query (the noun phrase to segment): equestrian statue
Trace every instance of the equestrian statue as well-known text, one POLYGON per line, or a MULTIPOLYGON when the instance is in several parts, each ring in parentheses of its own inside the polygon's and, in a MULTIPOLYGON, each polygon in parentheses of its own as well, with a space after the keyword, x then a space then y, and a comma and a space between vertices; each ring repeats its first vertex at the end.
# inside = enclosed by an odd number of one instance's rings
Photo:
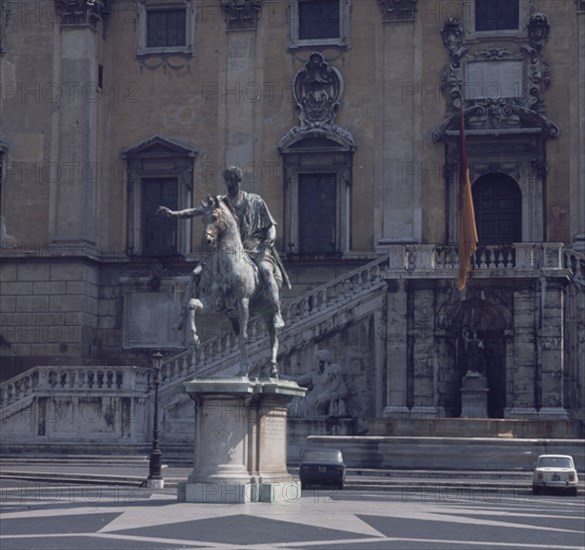
POLYGON ((271 345, 269 377, 278 377, 277 357, 278 349, 277 329, 283 328, 284 322, 281 313, 279 292, 283 282, 290 288, 290 282, 274 245, 276 236, 276 224, 265 202, 259 195, 241 191, 242 172, 238 167, 230 166, 223 172, 228 194, 207 198, 199 207, 176 211, 160 205, 158 212, 166 217, 181 218, 202 217, 204 225, 203 244, 208 254, 205 261, 195 268, 187 289, 177 328, 182 330, 187 322, 190 344, 198 347, 199 341, 195 321, 195 312, 210 313, 223 313, 229 318, 239 341, 241 360, 240 376, 248 376, 249 370, 247 353, 248 325, 251 315, 261 317, 267 328, 271 345))

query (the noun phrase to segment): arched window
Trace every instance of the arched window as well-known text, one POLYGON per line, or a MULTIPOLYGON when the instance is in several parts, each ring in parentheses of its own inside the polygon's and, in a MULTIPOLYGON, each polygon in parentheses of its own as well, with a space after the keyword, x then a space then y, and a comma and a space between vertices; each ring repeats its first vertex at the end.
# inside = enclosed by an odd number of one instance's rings
POLYGON ((521 224, 522 220, 521 193, 516 181, 508 175, 497 173, 482 176, 476 180, 472 190, 478 234, 480 244, 503 244, 521 241, 521 224))

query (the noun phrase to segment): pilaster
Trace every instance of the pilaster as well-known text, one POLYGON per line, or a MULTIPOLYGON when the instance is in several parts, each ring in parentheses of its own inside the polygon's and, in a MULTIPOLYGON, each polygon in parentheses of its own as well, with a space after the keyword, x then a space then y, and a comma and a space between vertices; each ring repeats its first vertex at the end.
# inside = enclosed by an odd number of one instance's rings
POLYGON ((101 92, 98 81, 98 52, 100 20, 105 14, 105 1, 99 0, 90 3, 83 0, 56 0, 56 10, 59 18, 58 37, 55 43, 57 61, 54 67, 54 79, 61 91, 53 118, 53 143, 51 157, 49 235, 51 242, 73 242, 96 243, 96 201, 100 167, 98 163, 98 106, 101 92))
POLYGON ((387 370, 386 406, 384 410, 384 417, 403 417, 407 412, 407 345, 406 322, 407 316, 406 281, 398 279, 387 279, 388 288, 386 348, 387 370))
POLYGON ((569 417, 564 407, 564 364, 565 360, 564 343, 564 294, 563 281, 556 278, 541 278, 541 301, 539 341, 540 368, 539 391, 540 397, 539 418, 544 414, 554 418, 569 417))

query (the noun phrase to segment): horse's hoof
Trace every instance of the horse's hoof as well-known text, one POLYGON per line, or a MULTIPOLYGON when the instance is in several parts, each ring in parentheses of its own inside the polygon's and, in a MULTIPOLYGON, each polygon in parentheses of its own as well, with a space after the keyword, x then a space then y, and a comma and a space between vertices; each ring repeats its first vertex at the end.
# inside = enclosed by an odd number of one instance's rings
POLYGON ((284 328, 285 324, 285 323, 280 313, 276 313, 274 317, 274 322, 273 320, 274 328, 278 329, 283 328, 284 328))

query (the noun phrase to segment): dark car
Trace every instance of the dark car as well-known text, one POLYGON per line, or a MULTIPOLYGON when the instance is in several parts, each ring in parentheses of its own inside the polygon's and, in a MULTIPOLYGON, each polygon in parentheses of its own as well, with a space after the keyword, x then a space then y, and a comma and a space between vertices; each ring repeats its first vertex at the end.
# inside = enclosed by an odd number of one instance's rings
POLYGON ((299 473, 302 489, 306 489, 309 485, 333 485, 340 489, 343 489, 345 478, 345 466, 341 451, 336 449, 308 449, 303 452, 299 473))

